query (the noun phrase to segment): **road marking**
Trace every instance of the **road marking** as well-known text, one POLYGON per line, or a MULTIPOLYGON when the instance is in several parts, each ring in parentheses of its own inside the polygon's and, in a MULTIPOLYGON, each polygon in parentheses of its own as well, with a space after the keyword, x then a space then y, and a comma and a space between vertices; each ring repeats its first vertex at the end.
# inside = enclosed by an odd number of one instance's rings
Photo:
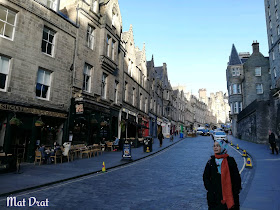
MULTIPOLYGON (((26 192, 26 193, 19 194, 15 197, 18 197, 42 191, 58 187, 69 184, 81 181, 92 178, 97 176, 104 175, 105 175, 111 172, 127 167, 132 166, 138 163, 143 162, 159 155, 169 150, 183 141, 179 141, 178 143, 172 145, 167 148, 157 152, 155 155, 152 155, 146 158, 144 158, 140 160, 133 162, 130 164, 129 164, 111 169, 105 172, 107 173, 102 173, 102 172, 87 176, 82 178, 78 178, 72 181, 67 181, 64 183, 59 184, 50 186, 51 187, 44 187, 41 189, 40 189, 33 191, 26 192)), ((0 201, 5 201, 8 199, 4 198, 6 199, 1 199, 0 201)))
MULTIPOLYGON (((244 157, 243 156, 244 162, 244 163, 242 168, 239 172, 240 175, 243 171, 245 167, 246 163, 246 158, 244 157)), ((236 151, 241 155, 242 155, 240 152, 230 145, 230 147, 236 151)))

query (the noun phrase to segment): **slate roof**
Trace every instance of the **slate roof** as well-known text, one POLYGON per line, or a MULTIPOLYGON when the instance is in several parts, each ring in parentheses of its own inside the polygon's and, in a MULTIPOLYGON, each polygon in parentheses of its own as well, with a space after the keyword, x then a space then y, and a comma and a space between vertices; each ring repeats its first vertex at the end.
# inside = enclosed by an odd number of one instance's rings
POLYGON ((231 54, 230 56, 228 65, 235 65, 242 64, 242 63, 239 56, 237 51, 233 43, 232 47, 231 54))

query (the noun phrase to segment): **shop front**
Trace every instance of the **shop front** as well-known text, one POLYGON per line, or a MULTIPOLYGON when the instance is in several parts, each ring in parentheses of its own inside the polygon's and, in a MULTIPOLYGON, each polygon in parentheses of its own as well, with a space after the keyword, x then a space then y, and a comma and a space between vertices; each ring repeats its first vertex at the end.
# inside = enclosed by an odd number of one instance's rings
POLYGON ((159 133, 162 132, 162 126, 161 126, 163 122, 163 120, 162 119, 157 117, 157 137, 159 133))
POLYGON ((72 140, 72 144, 78 144, 83 143, 88 145, 97 144, 103 141, 112 141, 114 136, 118 136, 118 119, 119 111, 100 104, 94 104, 87 102, 86 103, 81 100, 77 100, 73 103, 69 126, 69 131, 73 136, 72 140))
POLYGON ((150 113, 149 116, 149 136, 151 136, 155 138, 156 136, 157 138, 157 117, 154 115, 150 113))
POLYGON ((146 117, 143 115, 139 114, 138 117, 138 138, 142 138, 148 136, 149 136, 149 124, 148 117, 146 117))
POLYGON ((3 103, 0 103, 0 146, 3 147, 4 152, 8 154, 12 154, 21 158, 25 161, 34 161, 35 151, 38 146, 43 144, 47 146, 53 146, 54 142, 61 144, 66 137, 64 130, 67 124, 67 113, 51 109, 46 110, 40 107, 31 107, 23 105, 19 105, 3 103))
POLYGON ((136 113, 135 113, 124 108, 122 109, 121 118, 121 138, 124 139, 129 139, 127 138, 133 139, 137 138, 138 134, 137 132, 138 130, 138 126, 136 117, 136 113))

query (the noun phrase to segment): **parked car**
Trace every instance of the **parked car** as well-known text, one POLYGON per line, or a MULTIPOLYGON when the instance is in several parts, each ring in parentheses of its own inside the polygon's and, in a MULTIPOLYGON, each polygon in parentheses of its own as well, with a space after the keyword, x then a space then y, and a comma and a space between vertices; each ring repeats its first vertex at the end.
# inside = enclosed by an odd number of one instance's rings
POLYGON ((228 142, 228 139, 226 133, 222 131, 217 131, 213 133, 213 138, 214 142, 216 140, 226 140, 224 141, 228 142))
POLYGON ((204 132, 205 128, 203 127, 198 127, 196 132, 198 135, 202 135, 204 132))

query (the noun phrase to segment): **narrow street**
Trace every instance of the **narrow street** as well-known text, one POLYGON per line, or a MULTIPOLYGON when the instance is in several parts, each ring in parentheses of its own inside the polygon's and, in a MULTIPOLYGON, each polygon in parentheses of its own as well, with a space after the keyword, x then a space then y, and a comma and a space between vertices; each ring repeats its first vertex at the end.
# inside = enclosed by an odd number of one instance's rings
MULTIPOLYGON (((205 165, 212 152, 212 141, 211 137, 200 136, 196 138, 188 138, 157 154, 126 166, 113 169, 105 173, 98 174, 49 187, 35 190, 27 193, 16 195, 18 200, 34 196, 39 200, 49 200, 49 206, 53 209, 151 209, 207 209, 206 194, 203 183, 202 176, 205 165)), ((238 165, 239 170, 241 170, 244 162, 242 156, 233 149, 231 147, 228 153, 235 158, 238 165)), ((3 198, 0 203, 1 209, 7 205, 3 202, 3 198)), ((242 190, 246 189, 245 185, 242 190)))

